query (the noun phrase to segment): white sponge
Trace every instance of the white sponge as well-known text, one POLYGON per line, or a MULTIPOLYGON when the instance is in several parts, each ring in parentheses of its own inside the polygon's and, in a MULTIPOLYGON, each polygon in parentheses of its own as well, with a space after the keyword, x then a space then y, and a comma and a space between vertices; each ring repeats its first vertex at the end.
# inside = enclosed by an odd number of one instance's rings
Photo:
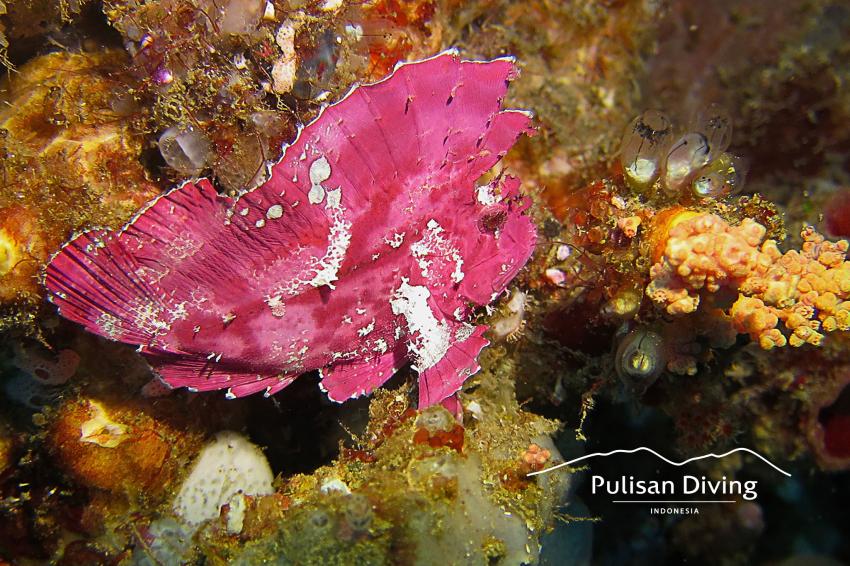
POLYGON ((233 431, 222 431, 201 451, 190 474, 183 483, 173 504, 173 510, 186 524, 194 526, 211 519, 218 518, 222 505, 231 504, 231 513, 244 510, 244 495, 268 495, 273 493, 273 474, 266 458, 262 451, 243 436, 233 431))

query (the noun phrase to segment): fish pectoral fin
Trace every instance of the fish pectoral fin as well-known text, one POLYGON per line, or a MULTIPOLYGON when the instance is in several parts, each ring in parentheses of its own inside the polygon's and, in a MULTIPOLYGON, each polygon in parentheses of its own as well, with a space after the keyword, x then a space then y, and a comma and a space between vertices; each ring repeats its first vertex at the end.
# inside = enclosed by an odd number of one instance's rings
MULTIPOLYGON (((179 317, 176 301, 172 301, 174 287, 161 288, 163 279, 182 271, 187 257, 201 250, 205 242, 215 239, 223 224, 224 213, 223 200, 208 181, 203 180, 195 184, 186 184, 157 198, 120 231, 90 230, 78 234, 56 253, 45 268, 44 281, 50 298, 64 317, 81 324, 89 331, 113 340, 136 345, 163 343, 172 325, 179 317)), ((228 277, 227 270, 210 270, 211 275, 222 272, 228 277)))
POLYGON ((226 389, 228 398, 241 397, 264 391, 266 396, 273 395, 293 382, 298 375, 274 374, 266 374, 248 371, 226 361, 179 354, 152 355, 143 353, 149 363, 167 385, 173 388, 184 387, 192 391, 208 391, 226 389))
POLYGON ((389 352, 364 362, 340 363, 331 366, 321 371, 322 379, 319 385, 332 401, 340 403, 370 393, 384 383, 398 371, 405 363, 404 356, 399 356, 393 352, 389 352))
POLYGON ((478 355, 485 346, 489 345, 489 341, 482 336, 488 327, 484 325, 472 327, 458 325, 455 334, 457 341, 450 345, 444 356, 437 363, 421 372, 419 378, 419 410, 440 402, 457 392, 467 378, 478 372, 481 368, 478 362, 478 355), (471 332, 465 336, 458 336, 458 331, 471 328, 471 332))

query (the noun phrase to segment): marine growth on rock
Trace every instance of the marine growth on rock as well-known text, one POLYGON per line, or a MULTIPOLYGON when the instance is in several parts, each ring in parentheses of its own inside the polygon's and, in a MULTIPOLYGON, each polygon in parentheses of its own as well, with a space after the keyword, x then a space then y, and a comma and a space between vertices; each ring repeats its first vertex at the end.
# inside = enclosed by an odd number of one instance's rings
POLYGON ((501 175, 481 187, 475 182, 498 162, 522 134, 531 132, 529 113, 500 107, 509 82, 518 74, 512 60, 462 61, 451 51, 423 61, 399 66, 385 81, 356 88, 303 129, 272 170, 269 182, 234 199, 219 195, 207 180, 185 184, 154 200, 120 231, 89 230, 68 242, 46 268, 46 286, 63 316, 104 337, 135 345, 168 385, 199 391, 226 389, 229 397, 278 392, 304 372, 320 369, 323 388, 335 402, 371 392, 409 362, 419 374, 419 406, 428 406, 451 396, 479 367, 476 356, 488 342, 483 336, 486 326, 470 323, 474 306, 491 303, 530 258, 537 237, 517 178, 501 175))

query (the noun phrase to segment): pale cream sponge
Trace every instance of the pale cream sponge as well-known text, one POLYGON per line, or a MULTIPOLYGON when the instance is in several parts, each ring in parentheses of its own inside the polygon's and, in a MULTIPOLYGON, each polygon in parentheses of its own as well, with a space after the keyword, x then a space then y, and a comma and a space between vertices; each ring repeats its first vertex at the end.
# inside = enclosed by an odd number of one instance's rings
POLYGON ((200 452, 189 475, 181 486, 172 506, 174 513, 189 525, 196 526, 206 521, 219 517, 222 505, 229 504, 228 521, 228 530, 237 533, 241 531, 245 508, 245 496, 269 495, 274 492, 272 485, 274 476, 263 452, 241 434, 231 431, 221 431, 200 452))

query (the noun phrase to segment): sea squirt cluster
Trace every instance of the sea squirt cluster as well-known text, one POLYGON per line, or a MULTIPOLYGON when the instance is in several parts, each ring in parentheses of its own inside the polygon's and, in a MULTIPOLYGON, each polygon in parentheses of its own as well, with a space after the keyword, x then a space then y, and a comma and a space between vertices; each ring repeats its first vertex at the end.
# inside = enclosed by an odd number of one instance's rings
POLYGON ((745 166, 740 158, 726 152, 732 140, 732 123, 729 115, 713 104, 697 118, 693 129, 676 137, 674 123, 663 113, 657 110, 647 110, 632 120, 625 130, 620 150, 620 156, 626 181, 637 190, 646 190, 659 180, 664 191, 670 195, 676 195, 688 190, 694 197, 718 197, 741 191, 745 175, 745 166))

